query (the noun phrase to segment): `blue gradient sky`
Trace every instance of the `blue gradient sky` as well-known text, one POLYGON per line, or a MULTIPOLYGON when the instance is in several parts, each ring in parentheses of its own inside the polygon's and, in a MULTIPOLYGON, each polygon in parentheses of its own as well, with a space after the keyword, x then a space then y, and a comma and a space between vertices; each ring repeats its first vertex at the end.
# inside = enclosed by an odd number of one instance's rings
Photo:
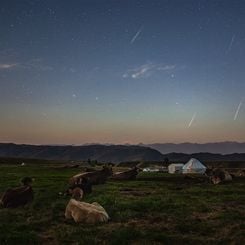
POLYGON ((122 1, 108 0, 83 0, 79 1, 37 0, 2 0, 0 8, 0 28, 1 32, 0 45, 0 111, 1 115, 0 142, 44 144, 79 144, 97 142, 123 143, 184 142, 245 141, 245 81, 245 2, 241 1, 153 0, 126 0, 122 1))

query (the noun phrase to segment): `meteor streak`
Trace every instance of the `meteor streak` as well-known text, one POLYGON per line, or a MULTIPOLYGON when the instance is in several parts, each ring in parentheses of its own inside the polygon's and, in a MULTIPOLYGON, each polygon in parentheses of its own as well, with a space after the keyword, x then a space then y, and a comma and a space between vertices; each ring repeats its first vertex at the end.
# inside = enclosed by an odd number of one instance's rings
POLYGON ((142 31, 143 30, 143 26, 142 25, 133 37, 130 42, 132 45, 138 37, 142 31))
POLYGON ((194 113, 192 117, 190 122, 189 123, 188 128, 190 128, 194 121, 196 117, 196 113, 194 113))

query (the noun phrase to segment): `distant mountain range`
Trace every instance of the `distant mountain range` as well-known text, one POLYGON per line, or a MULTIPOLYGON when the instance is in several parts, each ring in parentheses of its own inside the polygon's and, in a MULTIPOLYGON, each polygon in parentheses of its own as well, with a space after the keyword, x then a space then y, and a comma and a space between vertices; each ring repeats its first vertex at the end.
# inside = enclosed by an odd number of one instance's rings
POLYGON ((245 165, 245 153, 238 153, 222 155, 223 154, 205 153, 195 153, 191 154, 177 153, 169 153, 169 154, 162 155, 165 157, 163 158, 168 158, 170 162, 180 162, 185 163, 191 158, 195 158, 203 162, 243 162, 244 167, 245 165))
POLYGON ((203 144, 191 143, 182 143, 178 144, 168 143, 158 143, 145 145, 143 144, 139 144, 141 145, 150 147, 164 154, 173 153, 171 152, 180 153, 192 154, 194 153, 205 152, 217 154, 226 154, 241 153, 245 153, 245 143, 231 142, 220 142, 216 143, 207 143, 203 144))
POLYGON ((112 145, 95 145, 73 146, 35 145, 24 145, 10 144, 0 143, 0 157, 30 158, 35 159, 60 160, 96 160, 100 162, 113 162, 115 163, 129 161, 160 161, 163 159, 163 155, 159 152, 149 147, 139 146, 112 145))
MULTIPOLYGON (((162 162, 168 158, 170 162, 186 162, 191 158, 196 158, 204 162, 217 161, 244 162, 245 165, 245 153, 221 154, 202 152, 189 154, 185 153, 179 153, 177 152, 165 154, 160 153, 159 151, 148 146, 130 145, 92 145, 74 146, 68 145, 64 146, 50 145, 23 145, 0 143, 0 157, 3 158, 37 159, 56 160, 68 161, 73 160, 96 160, 99 162, 110 162, 114 163, 125 162, 147 161, 162 162)), ((165 145, 175 145, 173 144, 155 144, 161 148, 165 145)), ((216 143, 219 144, 228 145, 233 143, 216 143)), ((166 146, 165 152, 169 151, 173 148, 167 148, 166 146)), ((197 145, 188 143, 189 148, 188 149, 190 153, 190 145, 197 145)), ((238 145, 243 143, 234 143, 238 145)), ((179 144, 183 146, 187 144, 179 144)), ((216 149, 221 149, 217 147, 216 149)))

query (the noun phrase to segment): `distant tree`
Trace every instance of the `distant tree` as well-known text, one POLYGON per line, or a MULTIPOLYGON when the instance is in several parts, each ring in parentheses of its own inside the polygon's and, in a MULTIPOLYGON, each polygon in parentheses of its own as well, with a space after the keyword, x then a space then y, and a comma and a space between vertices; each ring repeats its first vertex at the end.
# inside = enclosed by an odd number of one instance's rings
POLYGON ((98 164, 97 160, 92 160, 90 163, 90 165, 94 166, 98 165, 98 164))
POLYGON ((169 165, 169 159, 166 157, 164 160, 164 164, 162 165, 167 166, 169 165))
POLYGON ((87 161, 88 164, 91 165, 91 160, 90 157, 87 161))

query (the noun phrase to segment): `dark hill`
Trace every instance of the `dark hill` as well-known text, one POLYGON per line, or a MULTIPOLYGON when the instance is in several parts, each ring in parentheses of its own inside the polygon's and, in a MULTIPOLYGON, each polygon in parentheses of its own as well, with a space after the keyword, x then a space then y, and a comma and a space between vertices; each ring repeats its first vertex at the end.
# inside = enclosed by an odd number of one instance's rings
POLYGON ((192 154, 176 153, 168 153, 170 154, 166 154, 163 156, 167 158, 172 162, 181 162, 185 163, 191 158, 195 158, 201 160, 199 161, 208 162, 212 161, 214 162, 227 161, 232 162, 236 162, 243 161, 245 164, 245 153, 241 154, 236 153, 234 154, 229 154, 225 155, 209 153, 196 153, 192 154))
POLYGON ((0 146, 0 157, 32 158, 35 159, 60 160, 88 160, 86 159, 96 160, 100 162, 112 162, 139 161, 148 161, 155 160, 160 161, 163 159, 163 155, 158 151, 148 147, 136 146, 114 145, 106 146, 108 145, 97 145, 75 146, 57 146, 35 145, 28 145, 6 144, 2 143, 0 146))
POLYGON ((192 154, 176 153, 162 154, 158 151, 149 147, 129 145, 94 145, 72 146, 61 146, 39 145, 23 145, 0 143, 0 157, 3 158, 36 159, 53 160, 64 161, 77 160, 81 160, 85 161, 89 159, 92 160, 96 160, 99 162, 111 162, 115 163, 124 162, 138 162, 142 161, 163 162, 167 157, 170 162, 187 162, 191 158, 196 158, 204 162, 219 162, 224 161, 235 162, 239 162, 243 161, 245 164, 245 153, 241 154, 236 153, 227 155, 208 153, 196 153, 192 154))
POLYGON ((190 154, 202 152, 207 152, 217 154, 226 154, 241 153, 245 153, 245 143, 233 142, 219 142, 215 143, 207 143, 203 144, 191 143, 182 143, 178 144, 168 143, 159 143, 147 145, 144 145, 152 148, 157 150, 163 154, 167 154, 172 152, 190 154))

